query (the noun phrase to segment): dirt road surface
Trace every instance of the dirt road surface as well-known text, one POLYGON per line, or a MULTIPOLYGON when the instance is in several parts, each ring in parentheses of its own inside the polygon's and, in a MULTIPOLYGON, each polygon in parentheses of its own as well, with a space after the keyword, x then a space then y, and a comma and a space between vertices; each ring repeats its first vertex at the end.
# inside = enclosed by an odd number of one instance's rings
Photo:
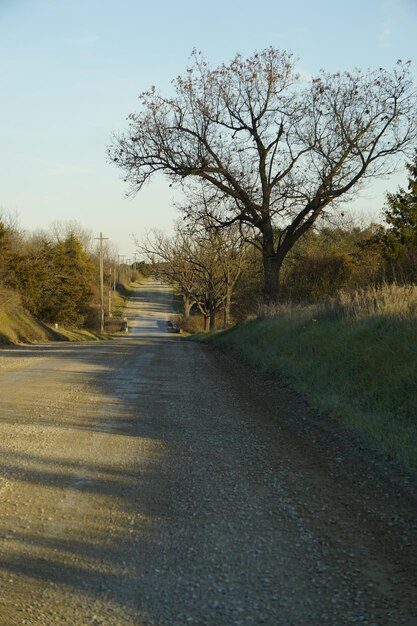
POLYGON ((111 342, 3 348, 0 352, 0 626, 85 626, 286 625, 417 624, 415 494, 402 476, 385 475, 380 462, 368 463, 355 448, 344 442, 279 381, 265 380, 205 346, 167 332, 164 322, 170 314, 172 296, 168 287, 150 282, 133 297, 128 311, 130 335, 111 342))

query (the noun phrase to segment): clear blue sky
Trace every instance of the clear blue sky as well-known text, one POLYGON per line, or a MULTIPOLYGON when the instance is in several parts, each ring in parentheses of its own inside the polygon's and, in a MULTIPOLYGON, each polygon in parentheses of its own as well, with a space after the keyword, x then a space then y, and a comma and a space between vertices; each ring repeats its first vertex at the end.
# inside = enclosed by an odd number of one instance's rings
MULTIPOLYGON (((22 227, 28 229, 47 228, 52 221, 75 220, 95 233, 100 231, 118 245, 120 254, 130 254, 134 249, 130 233, 140 234, 153 226, 169 230, 176 214, 172 205, 173 193, 162 180, 150 185, 133 200, 124 199, 126 188, 117 169, 106 162, 105 150, 112 132, 125 128, 127 115, 136 109, 138 94, 153 84, 169 90, 171 79, 183 72, 193 47, 203 51, 213 65, 228 60, 237 52, 247 55, 270 45, 293 51, 300 58, 299 69, 312 75, 321 68, 332 71, 363 67, 392 67, 399 58, 413 61, 413 72, 417 77, 417 0, 253 0, 226 0, 206 2, 177 0, 0 0, 0 209, 17 213, 22 227)), ((366 213, 374 213, 383 203, 384 191, 406 181, 403 175, 393 181, 384 181, 368 190, 360 203, 366 213)))

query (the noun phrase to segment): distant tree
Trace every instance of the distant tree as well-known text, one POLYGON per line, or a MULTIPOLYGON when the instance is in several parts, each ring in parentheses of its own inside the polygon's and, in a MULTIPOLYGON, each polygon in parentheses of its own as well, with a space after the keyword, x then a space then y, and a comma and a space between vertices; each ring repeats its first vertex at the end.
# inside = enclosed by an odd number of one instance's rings
POLYGON ((378 284, 384 279, 384 262, 379 237, 382 227, 378 224, 361 223, 356 220, 346 219, 335 224, 325 224, 318 228, 313 228, 296 244, 288 255, 283 274, 283 289, 285 296, 301 300, 322 300, 332 295, 339 289, 354 289, 378 284), (377 242, 373 241, 377 235, 377 242))
POLYGON ((147 256, 157 269, 159 275, 176 287, 183 299, 184 318, 188 320, 192 307, 197 308, 205 319, 206 328, 214 329, 217 313, 223 309, 225 326, 229 324, 234 289, 243 269, 245 261, 245 244, 236 229, 230 229, 226 232, 193 228, 192 233, 187 227, 177 224, 174 235, 169 237, 158 231, 151 232, 141 241, 136 241, 139 251, 147 256))
POLYGON ((190 312, 196 301, 196 271, 194 265, 190 262, 193 246, 188 234, 177 226, 173 235, 169 236, 157 230, 150 232, 141 240, 135 240, 138 251, 146 256, 150 263, 154 267, 157 274, 169 283, 175 286, 182 298, 184 319, 188 319, 190 312))
POLYGON ((146 263, 148 262, 141 260, 143 261, 135 261, 134 266, 134 270, 139 273, 138 274, 144 278, 147 278, 151 276, 152 272, 152 268, 149 263, 146 263))
POLYGON ((224 308, 225 302, 225 288, 224 275, 219 264, 219 259, 208 240, 199 240, 193 247, 190 262, 194 269, 195 277, 194 287, 196 296, 195 301, 197 308, 204 319, 204 330, 214 330, 216 325, 216 319, 219 312, 224 308))
POLYGON ((196 304, 205 320, 205 329, 214 330, 218 312, 224 310, 223 322, 225 326, 229 325, 232 300, 236 284, 242 273, 246 261, 245 252, 245 243, 237 229, 229 229, 223 232, 211 229, 205 229, 203 224, 199 232, 193 231, 193 238, 194 242, 193 252, 190 256, 190 262, 194 269, 196 276, 195 286, 197 295, 196 304))
MULTIPOLYGON (((93 247, 93 242, 96 241, 91 231, 83 227, 76 220, 69 220, 65 221, 55 221, 51 223, 49 231, 51 233, 53 242, 57 242, 64 241, 71 237, 75 238, 86 252, 90 252, 93 247)), ((109 248, 109 243, 107 240, 104 247, 107 253, 110 253, 109 248)), ((50 238, 47 234, 46 236, 50 238)))
POLYGON ((82 326, 85 320, 86 312, 91 299, 91 286, 94 270, 90 260, 82 245, 74 234, 69 234, 66 239, 57 243, 53 248, 55 277, 49 294, 50 308, 48 312, 49 319, 75 326, 82 326))
MULTIPOLYGON (((224 318, 222 319, 226 328, 230 323, 232 303, 236 286, 248 264, 247 249, 247 241, 241 229, 234 227, 222 231, 215 229, 211 229, 203 224, 199 242, 200 248, 206 249, 206 255, 213 265, 215 272, 220 277, 220 302, 223 302, 224 318)), ((215 325, 210 318, 213 329, 215 325)))
POLYGON ((326 212, 351 196, 365 181, 392 171, 392 156, 406 151, 416 136, 416 94, 413 90, 408 63, 399 62, 391 73, 383 69, 366 72, 359 70, 334 74, 322 72, 307 84, 301 82, 295 70, 293 55, 270 47, 244 60, 239 54, 227 65, 211 69, 199 53, 194 53, 192 67, 174 81, 175 95, 165 98, 153 88, 141 95, 141 111, 130 114, 128 131, 114 138, 109 157, 124 173, 133 195, 157 172, 163 172, 171 181, 192 188, 195 181, 200 181, 210 199, 208 203, 190 205, 192 219, 208 218, 220 228, 236 223, 248 225, 256 235, 253 240, 262 252, 265 300, 276 300, 279 295, 279 276, 284 259, 295 244, 326 212))
POLYGON ((334 253, 320 254, 310 254, 299 259, 291 268, 285 278, 286 293, 292 299, 303 301, 301 302, 322 300, 330 296, 334 296, 341 288, 346 287, 353 271, 352 265, 352 260, 347 253, 334 253))
POLYGON ((12 213, 0 210, 0 284, 6 283, 8 279, 9 265, 10 257, 18 250, 22 250, 23 236, 18 224, 17 215, 12 213))

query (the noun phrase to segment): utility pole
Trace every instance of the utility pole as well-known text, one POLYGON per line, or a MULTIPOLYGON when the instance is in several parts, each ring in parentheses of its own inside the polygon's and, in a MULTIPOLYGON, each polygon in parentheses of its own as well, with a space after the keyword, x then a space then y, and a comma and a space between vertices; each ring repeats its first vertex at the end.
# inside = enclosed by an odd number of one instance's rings
POLYGON ((109 284, 108 303, 108 314, 109 318, 112 318, 112 270, 110 267, 109 272, 109 284))
POLYGON ((121 282, 120 278, 120 274, 123 273, 123 269, 121 273, 120 268, 120 267, 124 265, 124 259, 126 255, 122 255, 118 254, 118 263, 117 276, 118 276, 117 280, 120 282, 121 282), (121 263, 120 261, 121 258, 121 263))
POLYGON ((100 243, 99 246, 99 259, 100 281, 100 332, 104 332, 104 273, 103 250, 103 240, 107 240, 109 238, 103 237, 102 232, 100 232, 100 237, 95 239, 98 239, 100 243))

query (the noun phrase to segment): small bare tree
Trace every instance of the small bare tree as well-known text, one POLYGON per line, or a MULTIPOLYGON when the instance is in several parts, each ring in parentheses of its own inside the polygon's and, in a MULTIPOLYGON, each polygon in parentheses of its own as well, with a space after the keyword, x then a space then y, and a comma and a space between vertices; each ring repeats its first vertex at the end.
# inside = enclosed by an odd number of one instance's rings
POLYGON ((195 303, 197 298, 196 289, 196 282, 197 278, 195 266, 189 260, 191 254, 190 250, 192 245, 187 234, 178 227, 177 227, 173 236, 169 237, 160 231, 156 230, 149 233, 141 240, 135 238, 135 243, 139 253, 144 254, 152 265, 158 265, 158 272, 168 283, 176 285, 177 288, 182 297, 184 318, 188 319, 191 309, 195 303))
POLYGON ((154 265, 158 264, 158 273, 171 283, 176 285, 183 298, 184 318, 188 319, 192 306, 196 307, 204 317, 206 329, 214 329, 217 313, 224 309, 224 322, 227 326, 230 321, 230 310, 234 289, 243 269, 246 258, 245 251, 247 245, 236 228, 231 228, 224 232, 195 225, 190 233, 190 228, 177 225, 174 235, 170 238, 158 231, 149 232, 143 241, 136 240, 137 249, 148 258, 154 265))
MULTIPOLYGON (((114 138, 108 157, 122 169, 134 195, 156 172, 164 172, 174 184, 200 180, 207 190, 213 189, 228 200, 224 210, 203 215, 217 221, 219 228, 235 223, 247 224, 256 232, 263 259, 265 299, 274 300, 279 296, 279 273, 284 259, 297 240, 331 207, 336 208, 342 199, 347 199, 368 179, 390 173, 394 166, 392 157, 407 150, 416 137, 416 94, 413 89, 408 63, 398 63, 392 73, 383 69, 332 74, 322 72, 307 84, 301 82, 296 72, 292 55, 273 48, 268 48, 244 60, 239 54, 228 64, 212 69, 198 52, 193 54, 193 66, 174 81, 175 95, 166 98, 153 88, 141 95, 141 111, 129 115, 129 130, 114 138)), ((194 205, 196 214, 214 205, 194 205)))
MULTIPOLYGON (((213 228, 208 224, 203 223, 201 227, 200 234, 198 241, 200 250, 204 252, 205 264, 208 272, 212 265, 211 274, 217 278, 213 285, 218 284, 219 295, 218 299, 224 312, 224 327, 230 324, 231 307, 234 290, 247 262, 247 257, 246 252, 248 244, 242 232, 235 225, 227 229, 220 230, 213 228)), ((210 323, 214 328, 214 321, 210 323)), ((210 320, 214 317, 211 313, 210 320)))
POLYGON ((234 289, 244 267, 246 259, 245 253, 246 245, 239 230, 235 228, 219 231, 204 223, 199 225, 193 224, 192 245, 189 250, 189 262, 194 266, 197 278, 196 283, 196 305, 205 319, 205 328, 211 330, 215 328, 217 315, 220 311, 224 311, 224 326, 230 325, 230 311, 234 289))

